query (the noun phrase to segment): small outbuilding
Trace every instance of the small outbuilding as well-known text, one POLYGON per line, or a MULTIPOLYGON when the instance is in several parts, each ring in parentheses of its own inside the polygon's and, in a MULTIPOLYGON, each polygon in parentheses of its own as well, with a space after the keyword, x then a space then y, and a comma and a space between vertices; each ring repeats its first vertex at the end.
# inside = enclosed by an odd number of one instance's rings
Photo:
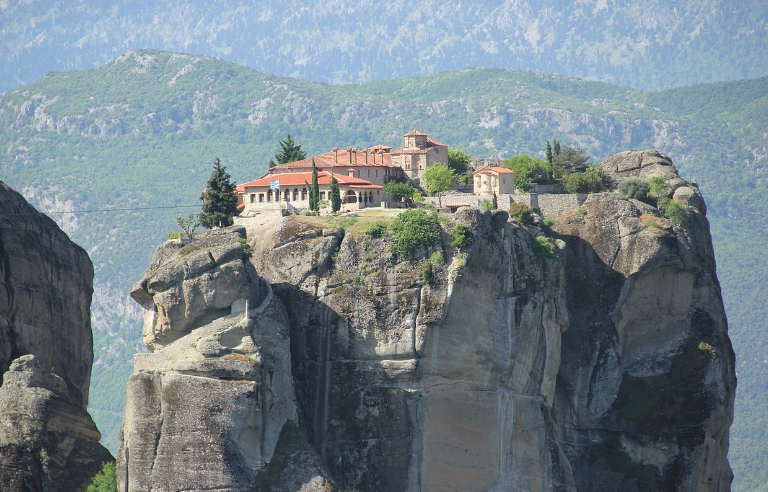
POLYGON ((515 193, 515 172, 504 167, 490 166, 478 170, 473 173, 474 179, 474 194, 479 195, 490 195, 494 194, 498 195, 515 193))

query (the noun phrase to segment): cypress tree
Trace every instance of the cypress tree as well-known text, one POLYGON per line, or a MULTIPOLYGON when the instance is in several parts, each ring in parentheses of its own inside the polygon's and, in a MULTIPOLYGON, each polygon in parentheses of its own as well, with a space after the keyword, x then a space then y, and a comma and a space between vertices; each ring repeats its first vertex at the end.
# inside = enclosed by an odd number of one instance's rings
POLYGON ((235 183, 231 181, 231 177, 226 171, 226 167, 221 165, 219 157, 216 157, 214 164, 214 168, 210 178, 207 183, 206 189, 203 198, 203 203, 202 212, 199 217, 200 224, 207 228, 212 229, 216 227, 223 227, 232 225, 233 221, 233 217, 237 214, 237 197, 235 193, 235 183))
POLYGON ((338 182, 335 177, 333 174, 330 186, 330 198, 333 214, 339 211, 341 207, 341 200, 339 186, 338 182))
POLYGON ((498 202, 496 193, 494 191, 492 201, 492 208, 493 210, 497 210, 498 208, 498 202))
POLYGON ((551 168, 551 166, 553 162, 553 154, 551 145, 548 139, 546 142, 546 158, 551 168))
POLYGON ((319 193, 318 176, 316 167, 314 159, 312 161, 312 182, 310 190, 310 210, 315 212, 319 211, 319 193))
POLYGON ((561 150, 560 142, 556 139, 554 139, 554 156, 552 157, 555 157, 559 155, 561 150))

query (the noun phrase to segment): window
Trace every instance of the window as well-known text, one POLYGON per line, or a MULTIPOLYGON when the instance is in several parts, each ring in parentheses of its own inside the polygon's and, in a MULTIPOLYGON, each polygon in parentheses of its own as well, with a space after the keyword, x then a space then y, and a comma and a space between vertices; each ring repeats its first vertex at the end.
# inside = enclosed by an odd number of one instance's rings
POLYGON ((367 172, 367 177, 370 177, 370 169, 368 169, 367 172))
POLYGON ((296 201, 298 200, 298 189, 294 189, 293 192, 293 200, 296 201))
POLYGON ((375 170, 375 177, 378 177, 378 170, 375 170))
POLYGON ((321 200, 325 200, 325 191, 321 191, 320 194, 320 198, 321 200))
POLYGON ((272 192, 270 191, 268 191, 266 195, 267 195, 267 202, 271 202, 272 200, 272 192))
POLYGON ((306 200, 307 198, 307 189, 305 188, 303 188, 301 192, 301 200, 306 200))
POLYGON ((280 190, 276 190, 275 193, 275 201, 280 201, 280 190))
POLYGON ((262 193, 263 194, 259 194, 259 203, 263 203, 264 201, 264 194, 262 193))
POLYGON ((250 194, 250 203, 254 203, 255 201, 255 194, 250 194))

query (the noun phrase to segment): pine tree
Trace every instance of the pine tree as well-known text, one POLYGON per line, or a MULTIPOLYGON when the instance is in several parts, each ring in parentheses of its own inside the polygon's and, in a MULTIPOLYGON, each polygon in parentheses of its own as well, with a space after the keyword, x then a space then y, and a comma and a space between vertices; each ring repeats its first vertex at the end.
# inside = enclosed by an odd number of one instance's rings
MULTIPOLYGON (((280 164, 301 160, 306 158, 305 152, 301 150, 301 145, 297 145, 289 133, 286 138, 280 141, 279 144, 281 148, 279 152, 275 155, 275 159, 279 165, 280 164)), ((270 167, 274 167, 274 162, 270 160, 270 167)))
POLYGON ((319 190, 317 169, 315 163, 314 158, 312 161, 312 182, 310 190, 310 210, 315 212, 319 211, 319 190))
POLYGON ((330 186, 330 198, 333 214, 339 211, 341 207, 341 199, 338 181, 336 179, 333 174, 330 186))
POLYGON ((214 168, 210 178, 207 183, 206 191, 203 196, 203 203, 202 212, 199 217, 200 224, 210 229, 232 225, 233 221, 233 217, 237 214, 237 197, 235 193, 235 184, 231 181, 231 177, 226 171, 226 167, 222 166, 219 158, 215 158, 214 168))

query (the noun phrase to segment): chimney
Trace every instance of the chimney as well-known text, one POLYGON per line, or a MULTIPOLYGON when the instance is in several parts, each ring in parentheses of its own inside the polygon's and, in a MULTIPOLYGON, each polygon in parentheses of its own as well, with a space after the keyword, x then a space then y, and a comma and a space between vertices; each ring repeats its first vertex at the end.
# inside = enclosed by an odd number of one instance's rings
POLYGON ((338 148, 334 146, 332 150, 334 154, 334 164, 338 164, 338 148))
POLYGON ((363 152, 364 152, 365 160, 365 164, 368 164, 368 149, 364 149, 363 152))

